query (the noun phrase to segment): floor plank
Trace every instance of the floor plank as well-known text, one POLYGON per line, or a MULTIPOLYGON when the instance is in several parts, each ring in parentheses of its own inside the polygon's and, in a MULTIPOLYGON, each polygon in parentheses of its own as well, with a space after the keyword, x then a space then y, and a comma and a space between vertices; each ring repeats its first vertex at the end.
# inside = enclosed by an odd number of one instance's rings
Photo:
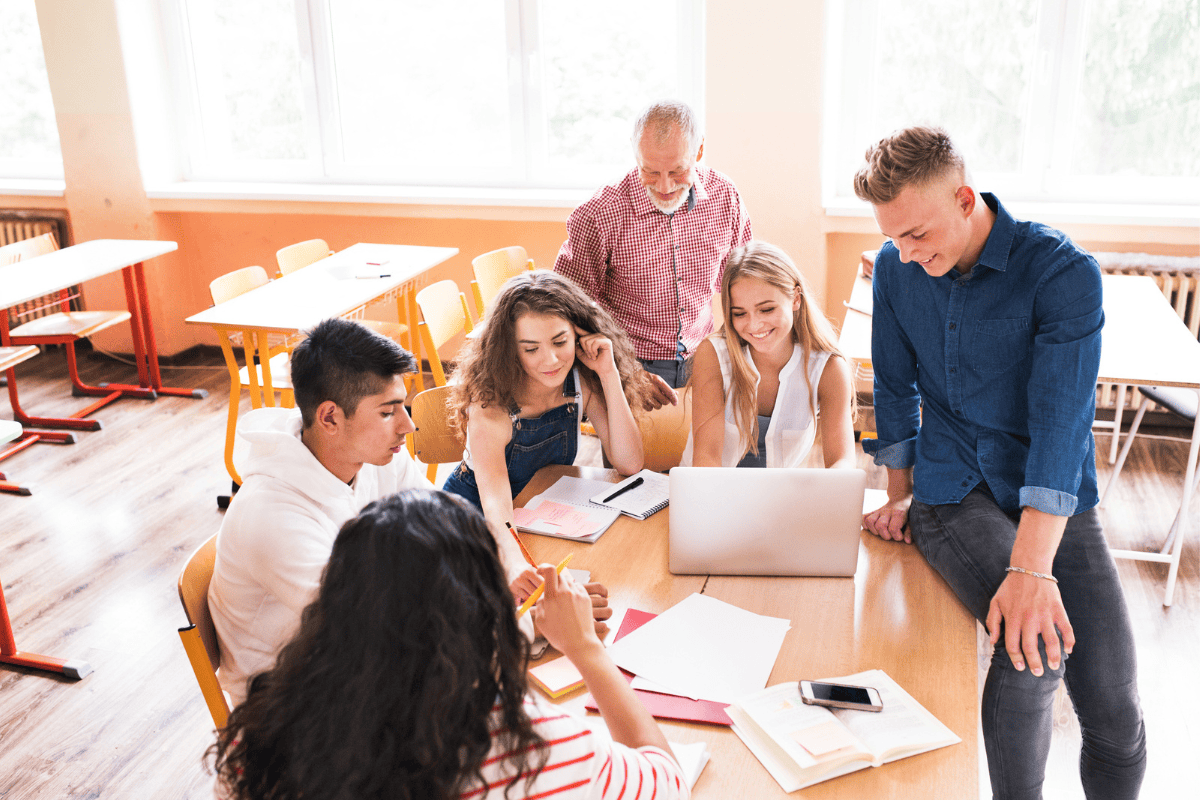
MULTIPOLYGON (((230 488, 221 460, 229 378, 217 359, 165 371, 168 384, 209 388, 207 400, 163 397, 153 402, 125 399, 98 412, 104 430, 78 434, 76 445, 38 445, 0 464, 11 479, 35 486, 33 497, 0 496, 0 571, 19 648, 89 661, 96 671, 79 683, 21 669, 0 668, 0 798, 210 798, 212 781, 202 765, 202 755, 212 740, 211 723, 175 631, 184 621, 174 586, 186 556, 221 524, 215 497, 230 488)), ((1195 675, 1200 652, 1200 534, 1187 541, 1173 608, 1161 606, 1166 566, 1118 562, 1137 636, 1141 689, 1151 756, 1143 797, 1177 797, 1177 786, 1200 784, 1200 763, 1192 756, 1200 745, 1195 675)), ((1169 442, 1137 443, 1132 450, 1121 484, 1103 517, 1111 543, 1118 547, 1158 548, 1179 503, 1186 446, 1169 442)), ((70 413, 88 401, 71 397, 62 352, 52 351, 17 367, 23 405, 35 413, 70 413)), ((1064 696, 1048 774, 1046 798, 1082 798, 1077 772, 1078 728, 1064 696)), ((129 381, 135 376, 133 368, 96 357, 82 360, 85 380, 129 381)), ((600 463, 596 440, 585 440, 580 463, 600 463)), ((884 475, 859 455, 874 487, 884 486, 884 475)), ((1200 524, 1200 498, 1191 509, 1193 524, 1200 524)), ((1101 485, 1108 479, 1109 467, 1101 464, 1101 485)))

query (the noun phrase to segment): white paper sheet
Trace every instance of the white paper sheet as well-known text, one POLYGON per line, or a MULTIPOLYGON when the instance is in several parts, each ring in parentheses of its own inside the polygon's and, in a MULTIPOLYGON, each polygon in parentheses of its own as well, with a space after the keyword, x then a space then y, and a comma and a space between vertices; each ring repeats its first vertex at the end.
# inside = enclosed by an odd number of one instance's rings
POLYGON ((708 596, 693 594, 611 646, 608 652, 619 666, 683 696, 730 703, 765 686, 790 625, 790 620, 758 615, 708 596))

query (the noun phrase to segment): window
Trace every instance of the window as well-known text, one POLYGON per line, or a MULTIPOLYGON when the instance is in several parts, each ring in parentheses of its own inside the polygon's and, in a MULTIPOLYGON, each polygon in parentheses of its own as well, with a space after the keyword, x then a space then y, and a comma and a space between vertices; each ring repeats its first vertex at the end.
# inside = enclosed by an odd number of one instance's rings
POLYGON ((15 178, 63 178, 63 169, 55 113, 50 91, 34 0, 7 0, 4 4, 4 33, 0 40, 0 107, 4 110, 0 117, 0 176, 15 178))
POLYGON ((1200 0, 995 0, 989 3, 964 3, 947 0, 830 0, 829 72, 826 95, 825 196, 828 205, 853 197, 851 179, 867 146, 892 130, 919 123, 939 123, 953 135, 982 187, 1002 192, 1006 200, 1173 204, 1200 204, 1200 73, 1196 59, 1200 49, 1200 0))
POLYGON ((632 120, 645 104, 665 96, 694 103, 701 98, 702 34, 699 0, 607 0, 601 4, 565 0, 163 0, 179 42, 174 67, 183 128, 188 131, 188 178, 204 180, 258 180, 458 186, 589 188, 629 168, 632 162, 628 140, 632 120))

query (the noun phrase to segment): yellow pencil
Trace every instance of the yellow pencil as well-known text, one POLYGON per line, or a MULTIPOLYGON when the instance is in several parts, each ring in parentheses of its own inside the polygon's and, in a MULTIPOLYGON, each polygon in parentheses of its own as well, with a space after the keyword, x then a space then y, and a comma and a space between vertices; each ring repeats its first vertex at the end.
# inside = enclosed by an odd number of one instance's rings
MULTIPOLYGON (((543 582, 519 608, 517 613, 518 619, 531 608, 543 594, 545 585, 543 582)), ((556 572, 560 574, 571 560, 573 554, 569 554, 556 566, 556 572)))

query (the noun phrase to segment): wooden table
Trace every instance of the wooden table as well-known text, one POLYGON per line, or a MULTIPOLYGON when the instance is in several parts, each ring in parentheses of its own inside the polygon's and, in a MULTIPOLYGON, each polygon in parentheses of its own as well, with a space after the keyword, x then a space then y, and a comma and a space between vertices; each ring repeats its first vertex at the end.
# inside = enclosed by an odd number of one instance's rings
POLYGON ((202 398, 208 396, 204 390, 171 388, 163 386, 159 370, 158 355, 149 306, 143 262, 177 249, 176 243, 171 241, 102 239, 89 241, 6 266, 0 267, 0 345, 10 345, 8 319, 4 310, 83 282, 120 270, 123 278, 139 380, 137 385, 107 383, 93 387, 84 387, 82 393, 102 398, 67 418, 33 417, 25 413, 20 406, 14 372, 7 370, 9 396, 15 419, 24 425, 82 430, 98 430, 101 426, 98 420, 83 418, 120 397, 154 399, 161 394, 202 398))
MULTIPOLYGON (((667 513, 661 512, 643 522, 622 516, 594 545, 535 535, 522 537, 537 561, 555 563, 573 552, 572 568, 584 569, 609 588, 611 605, 659 613, 698 591, 754 612, 793 620, 768 684, 849 674, 871 668, 882 668, 963 740, 959 744, 831 780, 787 795, 731 730, 720 726, 661 721, 667 739, 683 743, 705 740, 713 757, 694 788, 696 798, 976 798, 979 790, 977 729, 979 716, 975 621, 915 548, 863 534, 855 578, 785 578, 671 575, 667 567, 667 513)), ((517 499, 519 506, 564 474, 617 481, 616 472, 592 468, 554 466, 541 470, 517 499)), ((582 715, 586 692, 579 690, 557 702, 582 715)))
MULTIPOLYGON (((1184 324, 1152 278, 1144 276, 1103 275, 1104 324, 1098 382, 1119 384, 1118 408, 1124 403, 1124 385, 1172 386, 1194 390, 1200 395, 1200 344, 1184 324)), ((1164 600, 1165 607, 1171 605, 1188 524, 1187 510, 1195 486, 1197 457, 1200 452, 1200 420, 1199 416, 1194 424, 1185 474, 1180 519, 1174 538, 1169 536, 1158 552, 1112 550, 1114 557, 1158 562, 1169 564, 1164 600)), ((839 341, 842 352, 857 363, 869 366, 871 361, 871 317, 851 308, 871 309, 871 282, 860 274, 854 286, 839 341)))
MULTIPOLYGON (((422 284, 426 271, 459 253, 457 248, 359 243, 299 270, 187 318, 186 323, 211 326, 218 334, 231 377, 230 414, 235 417, 240 397, 239 367, 229 335, 240 331, 246 365, 254 364, 256 357, 263 365, 263 385, 259 387, 255 369, 249 369, 252 407, 274 406, 274 388, 271 384, 269 335, 276 334, 292 335, 311 328, 324 319, 335 317, 361 318, 369 303, 395 298, 399 321, 408 325, 404 344, 421 364, 421 350, 417 327, 416 291, 422 284), (381 272, 389 272, 388 277, 356 278, 356 273, 369 262, 385 262, 381 272)), ((224 463, 235 484, 241 483, 232 460, 233 437, 232 426, 227 434, 224 463)), ((419 373, 416 377, 418 390, 425 388, 419 373)), ((428 358, 437 359, 437 353, 429 353, 428 358)))

